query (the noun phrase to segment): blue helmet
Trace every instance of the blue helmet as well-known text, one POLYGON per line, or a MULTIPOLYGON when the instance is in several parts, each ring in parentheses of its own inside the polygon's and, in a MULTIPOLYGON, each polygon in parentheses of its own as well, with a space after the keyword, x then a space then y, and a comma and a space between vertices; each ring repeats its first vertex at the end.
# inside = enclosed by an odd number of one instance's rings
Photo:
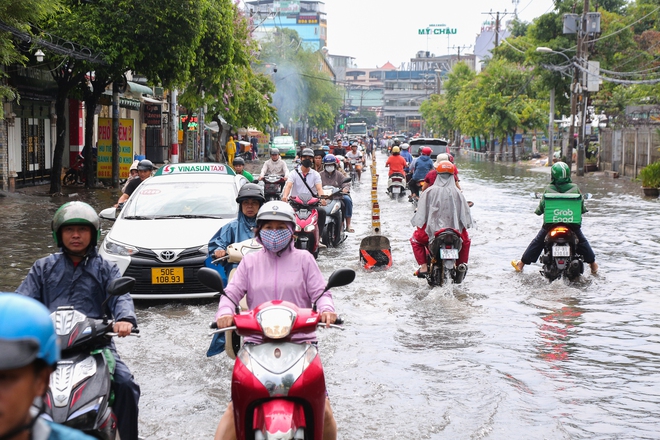
POLYGON ((326 154, 328 155, 324 156, 323 161, 324 164, 336 164, 337 162, 336 158, 335 156, 331 154, 326 154))
POLYGON ((47 365, 54 366, 60 358, 60 351, 53 323, 48 309, 42 304, 36 300, 16 293, 0 293, 0 370, 9 370, 23 367, 30 364, 36 360, 43 360, 47 365))

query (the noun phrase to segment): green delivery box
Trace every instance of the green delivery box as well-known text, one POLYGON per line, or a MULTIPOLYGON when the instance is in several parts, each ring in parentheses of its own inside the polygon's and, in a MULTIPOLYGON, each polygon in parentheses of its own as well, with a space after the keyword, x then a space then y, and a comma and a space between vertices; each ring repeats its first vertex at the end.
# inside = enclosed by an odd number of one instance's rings
POLYGON ((545 201, 544 220, 544 224, 552 223, 581 224, 582 204, 582 198, 581 194, 547 193, 543 195, 545 201))

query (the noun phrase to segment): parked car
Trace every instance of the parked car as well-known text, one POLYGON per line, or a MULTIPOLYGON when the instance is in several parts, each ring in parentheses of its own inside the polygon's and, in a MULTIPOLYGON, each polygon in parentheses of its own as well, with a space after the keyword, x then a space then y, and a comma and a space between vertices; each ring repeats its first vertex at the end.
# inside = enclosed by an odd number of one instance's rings
POLYGON ((295 142, 293 136, 274 136, 271 145, 273 147, 278 148, 282 157, 292 158, 296 156, 296 147, 295 142))
POLYGON ((211 297, 215 294, 197 280, 197 271, 205 265, 208 252, 208 242, 218 229, 236 217, 238 212, 236 200, 238 189, 248 181, 242 176, 236 176, 232 169, 223 164, 211 163, 167 164, 158 170, 154 176, 141 183, 119 212, 116 208, 107 208, 98 215, 103 219, 115 221, 100 247, 100 253, 104 259, 116 263, 122 275, 136 278, 136 283, 131 292, 131 297, 139 299, 196 298, 211 297))
POLYGON ((418 138, 412 139, 409 143, 410 147, 409 152, 414 156, 418 156, 420 149, 427 146, 431 148, 432 150, 431 158, 435 159, 438 154, 446 153, 450 152, 448 145, 448 141, 443 139, 427 138, 418 138))

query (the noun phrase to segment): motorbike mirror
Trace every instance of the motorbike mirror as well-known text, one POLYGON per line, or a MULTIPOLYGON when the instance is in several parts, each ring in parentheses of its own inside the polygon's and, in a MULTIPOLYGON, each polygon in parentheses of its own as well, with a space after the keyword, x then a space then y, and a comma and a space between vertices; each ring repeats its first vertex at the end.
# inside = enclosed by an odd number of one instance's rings
POLYGON ((343 183, 348 183, 352 181, 351 177, 346 177, 345 179, 344 177, 343 183))
POLYGON ((113 207, 109 208, 107 208, 103 210, 99 213, 99 217, 106 220, 115 221, 116 219, 117 209, 113 207))
MULTIPOLYGON (((323 292, 324 293, 330 289, 336 287, 347 285, 353 282, 356 275, 355 271, 351 269, 344 268, 335 270, 330 276, 323 292)), ((321 298, 322 294, 313 302, 313 310, 316 311, 317 307, 316 303, 321 298)))
POLYGON ((136 282, 135 278, 129 277, 119 277, 121 278, 116 278, 110 281, 107 288, 107 291, 110 296, 120 296, 130 292, 134 286, 136 282))
POLYGON ((220 275, 216 270, 207 267, 203 267, 198 270, 197 275, 198 280, 204 285, 209 288, 213 290, 217 291, 220 296, 224 296, 230 300, 234 304, 236 313, 240 315, 240 306, 233 301, 225 294, 223 281, 220 275))
MULTIPOLYGON (((106 311, 106 306, 112 296, 120 296, 130 292, 130 290, 134 287, 136 280, 131 277, 120 277, 114 279, 109 282, 107 289, 107 293, 108 295, 102 304, 102 310, 106 311)), ((107 313, 104 313, 103 322, 107 323, 108 316, 107 313)))
POLYGON ((353 282, 356 276, 356 272, 351 269, 344 268, 335 270, 330 276, 326 285, 325 292, 331 288, 343 286, 347 285, 353 282))
POLYGON ((535 192, 533 192, 529 193, 530 197, 533 198, 537 199, 540 198, 540 194, 535 192))
POLYGON ((592 198, 594 196, 590 193, 587 193, 583 195, 583 198, 586 200, 588 200, 592 198))

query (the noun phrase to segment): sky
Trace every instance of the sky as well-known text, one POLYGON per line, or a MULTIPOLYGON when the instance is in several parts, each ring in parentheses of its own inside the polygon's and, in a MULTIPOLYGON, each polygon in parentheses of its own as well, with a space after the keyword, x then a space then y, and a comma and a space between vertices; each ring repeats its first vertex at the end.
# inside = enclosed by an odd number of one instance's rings
POLYGON ((397 2, 390 0, 322 0, 325 4, 328 27, 328 42, 327 47, 330 54, 355 57, 354 63, 357 67, 370 68, 380 67, 388 61, 397 67, 415 57, 417 51, 428 51, 437 55, 445 55, 449 53, 457 53, 457 49, 448 50, 448 46, 453 47, 461 47, 461 53, 471 53, 470 49, 463 46, 474 46, 476 37, 480 32, 482 23, 487 20, 495 21, 495 12, 508 12, 506 16, 500 15, 505 20, 512 19, 516 1, 519 19, 525 22, 530 22, 537 17, 551 11, 553 7, 553 0, 407 0, 397 2), (457 32, 452 35, 432 35, 428 37, 418 34, 418 29, 427 27, 432 24, 443 24, 457 32))

